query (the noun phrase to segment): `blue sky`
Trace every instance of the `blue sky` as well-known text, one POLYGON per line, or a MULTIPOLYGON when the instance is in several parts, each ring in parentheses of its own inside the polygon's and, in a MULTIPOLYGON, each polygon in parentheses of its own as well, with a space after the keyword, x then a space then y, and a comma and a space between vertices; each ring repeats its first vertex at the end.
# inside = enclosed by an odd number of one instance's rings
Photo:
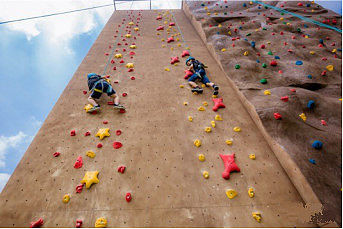
MULTIPOLYGON (((0 192, 6 183, 19 161, 72 76, 113 12, 113 7, 109 7, 46 18, 0 25, 0 76, 2 80, 0 84, 0 104, 1 108, 0 117, 0 192)), ((65 11, 112 3, 112 0, 60 0, 56 1, 36 0, 6 0, 1 2, 0 13, 0 21, 9 20, 65 11)), ((160 0, 153 0, 152 8, 180 8, 180 1, 167 3, 160 0)), ((341 14, 341 1, 329 2, 319 2, 341 14)), ((149 3, 134 2, 131 9, 148 8, 149 3)), ((131 6, 130 2, 122 3, 118 2, 117 9, 127 9, 131 6)))

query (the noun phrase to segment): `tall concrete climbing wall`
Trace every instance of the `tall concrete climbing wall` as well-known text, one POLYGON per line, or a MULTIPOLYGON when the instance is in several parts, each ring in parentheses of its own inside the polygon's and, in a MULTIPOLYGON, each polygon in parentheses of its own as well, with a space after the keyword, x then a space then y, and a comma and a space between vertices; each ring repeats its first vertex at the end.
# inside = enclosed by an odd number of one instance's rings
POLYGON ((226 76, 212 56, 181 9, 170 11, 119 11, 114 13, 64 91, 17 167, 0 196, 0 227, 28 227, 32 221, 33 226, 52 227, 75 227, 77 221, 85 227, 103 226, 112 227, 299 227, 319 226, 310 222, 311 217, 320 206, 315 198, 304 208, 304 201, 233 90, 226 76), (184 62, 187 57, 180 56, 187 51, 206 63, 209 77, 220 86, 220 95, 226 107, 213 112, 212 90, 206 87, 201 95, 193 95, 184 77, 184 62), (109 75, 114 88, 121 97, 121 102, 127 109, 125 113, 117 112, 111 105, 107 105, 109 98, 104 94, 100 100, 101 110, 95 114, 86 113, 84 108, 87 104, 87 88, 86 75, 91 72, 109 75), (223 179, 222 173, 233 168, 235 163, 241 171, 232 172, 229 179, 223 179), (220 155, 236 155, 225 167, 220 155), (109 135, 105 131, 99 136, 106 136, 102 140, 96 136, 100 128, 109 128, 109 135), (121 166, 126 166, 122 174, 117 168, 121 166), (198 148, 194 143, 201 143, 198 148))

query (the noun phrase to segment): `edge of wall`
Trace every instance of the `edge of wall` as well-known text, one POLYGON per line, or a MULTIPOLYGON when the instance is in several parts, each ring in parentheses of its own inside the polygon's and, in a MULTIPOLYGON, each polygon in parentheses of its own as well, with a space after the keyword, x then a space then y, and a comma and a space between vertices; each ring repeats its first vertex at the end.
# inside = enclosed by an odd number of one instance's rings
MULTIPOLYGON (((203 30, 200 22, 195 19, 194 15, 191 14, 187 3, 183 2, 183 11, 190 21, 210 52, 213 57, 216 61, 228 79, 230 84, 248 112, 277 158, 284 170, 285 170, 291 181, 299 193, 308 208, 309 207, 322 208, 322 204, 305 177, 299 168, 289 154, 284 150, 282 146, 275 141, 268 133, 265 128, 254 107, 246 98, 240 91, 231 78, 227 74, 224 69, 212 45, 213 44, 208 43, 206 36, 203 30)), ((331 226, 338 227, 337 223, 333 223, 336 224, 331 226)))

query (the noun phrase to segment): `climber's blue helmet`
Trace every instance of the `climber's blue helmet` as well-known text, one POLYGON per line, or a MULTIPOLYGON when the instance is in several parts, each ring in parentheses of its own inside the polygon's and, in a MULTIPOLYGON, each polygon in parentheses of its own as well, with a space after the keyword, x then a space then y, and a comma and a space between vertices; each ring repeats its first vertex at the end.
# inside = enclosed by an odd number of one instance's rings
POLYGON ((187 58, 185 63, 187 66, 187 63, 191 60, 195 60, 195 58, 191 56, 187 58))
POLYGON ((90 73, 86 76, 89 78, 93 76, 94 76, 98 75, 94 73, 90 73))

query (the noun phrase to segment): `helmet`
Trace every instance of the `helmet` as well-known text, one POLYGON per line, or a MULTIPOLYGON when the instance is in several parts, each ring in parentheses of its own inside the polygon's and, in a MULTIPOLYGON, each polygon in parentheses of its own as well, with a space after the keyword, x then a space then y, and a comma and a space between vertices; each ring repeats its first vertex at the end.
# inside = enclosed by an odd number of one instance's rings
POLYGON ((191 56, 187 58, 185 63, 186 63, 187 65, 188 61, 193 60, 195 60, 195 58, 191 56))
POLYGON ((90 73, 86 76, 89 78, 93 76, 94 76, 98 75, 94 73, 90 73))

